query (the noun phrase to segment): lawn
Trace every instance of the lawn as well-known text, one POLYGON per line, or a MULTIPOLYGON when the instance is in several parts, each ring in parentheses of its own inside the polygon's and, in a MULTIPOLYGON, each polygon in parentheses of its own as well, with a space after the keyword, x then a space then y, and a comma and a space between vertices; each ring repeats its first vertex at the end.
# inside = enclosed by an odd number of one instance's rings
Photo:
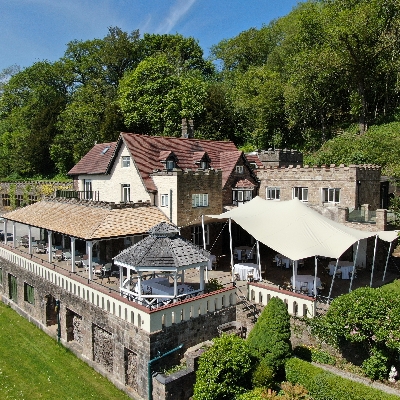
POLYGON ((0 399, 25 399, 29 400, 42 399, 72 399, 76 400, 89 399, 116 399, 120 400, 131 399, 125 393, 119 390, 105 378, 96 372, 67 349, 58 343, 35 326, 20 316, 9 307, 0 302, 0 399))

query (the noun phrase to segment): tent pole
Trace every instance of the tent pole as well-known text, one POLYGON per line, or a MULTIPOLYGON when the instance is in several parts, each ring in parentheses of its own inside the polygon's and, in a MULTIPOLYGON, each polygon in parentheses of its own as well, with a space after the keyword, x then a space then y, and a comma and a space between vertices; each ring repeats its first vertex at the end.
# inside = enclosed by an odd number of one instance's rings
POLYGON ((338 258, 336 263, 333 275, 330 289, 328 297, 328 300, 330 300, 333 287, 334 281, 336 275, 339 259, 340 258, 338 258))
POLYGON ((386 261, 384 273, 382 281, 386 280, 385 279, 388 263, 391 251, 392 243, 394 242, 390 242, 388 253, 386 261))
POLYGON ((352 285, 356 269, 356 265, 358 254, 359 247, 360 241, 361 240, 358 240, 357 245, 356 255, 354 259, 353 269, 352 271, 350 285, 349 289, 349 293, 350 293, 352 289, 352 285))
POLYGON ((370 287, 372 287, 372 285, 374 269, 376 253, 377 244, 378 236, 377 234, 375 238, 375 243, 373 259, 371 275, 370 283, 370 287))
POLYGON ((295 265, 297 261, 293 261, 292 263, 293 277, 292 276, 293 281, 292 283, 293 291, 296 292, 296 275, 295 271, 296 265, 295 265))
POLYGON ((257 239, 257 255, 259 267, 259 273, 260 281, 262 281, 262 277, 261 262, 260 255, 259 242, 257 239))
POLYGON ((316 284, 317 280, 316 282, 317 276, 317 256, 315 256, 315 268, 314 285, 314 296, 316 299, 317 295, 317 288, 316 284))
MULTIPOLYGON (((204 250, 206 250, 205 230, 204 219, 204 215, 203 213, 201 217, 202 227, 203 245, 204 250)), ((208 265, 205 270, 205 281, 208 282, 208 265)))
POLYGON ((232 229, 231 218, 229 218, 229 225, 230 243, 231 261, 231 266, 232 282, 234 282, 234 271, 233 256, 232 239, 232 229))

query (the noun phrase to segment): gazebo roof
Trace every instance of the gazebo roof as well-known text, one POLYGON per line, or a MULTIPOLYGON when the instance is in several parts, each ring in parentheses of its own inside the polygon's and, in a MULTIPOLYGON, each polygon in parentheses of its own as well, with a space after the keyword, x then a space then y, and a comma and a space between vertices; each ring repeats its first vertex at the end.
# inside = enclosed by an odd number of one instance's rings
POLYGON ((114 258, 115 265, 131 268, 140 268, 142 271, 148 268, 152 270, 157 269, 174 269, 194 267, 208 263, 209 259, 209 252, 180 237, 178 229, 174 226, 165 222, 161 222, 149 230, 150 235, 143 239, 139 242, 123 251, 114 258))

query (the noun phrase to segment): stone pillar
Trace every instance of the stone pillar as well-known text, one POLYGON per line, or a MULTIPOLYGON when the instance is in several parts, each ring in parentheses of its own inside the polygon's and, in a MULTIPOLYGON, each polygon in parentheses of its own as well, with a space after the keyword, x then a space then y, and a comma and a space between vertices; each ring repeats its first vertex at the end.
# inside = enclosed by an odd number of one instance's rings
POLYGON ((376 226, 378 231, 383 231, 387 230, 387 210, 385 209, 380 209, 376 210, 376 226))
POLYGON ((339 224, 340 223, 344 223, 348 221, 349 215, 349 208, 347 207, 340 207, 339 205, 338 209, 338 213, 337 216, 339 224))
POLYGON ((362 205, 361 206, 362 213, 364 216, 364 222, 368 222, 370 217, 370 205, 368 204, 364 204, 362 205))

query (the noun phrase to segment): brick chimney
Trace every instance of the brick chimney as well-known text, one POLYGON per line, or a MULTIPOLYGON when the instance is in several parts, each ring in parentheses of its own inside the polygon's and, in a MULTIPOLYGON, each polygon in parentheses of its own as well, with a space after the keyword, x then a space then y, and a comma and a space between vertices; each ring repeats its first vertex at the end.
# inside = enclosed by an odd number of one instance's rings
POLYGON ((193 121, 192 119, 188 120, 187 118, 183 118, 182 121, 182 138, 194 138, 194 126, 193 121))

